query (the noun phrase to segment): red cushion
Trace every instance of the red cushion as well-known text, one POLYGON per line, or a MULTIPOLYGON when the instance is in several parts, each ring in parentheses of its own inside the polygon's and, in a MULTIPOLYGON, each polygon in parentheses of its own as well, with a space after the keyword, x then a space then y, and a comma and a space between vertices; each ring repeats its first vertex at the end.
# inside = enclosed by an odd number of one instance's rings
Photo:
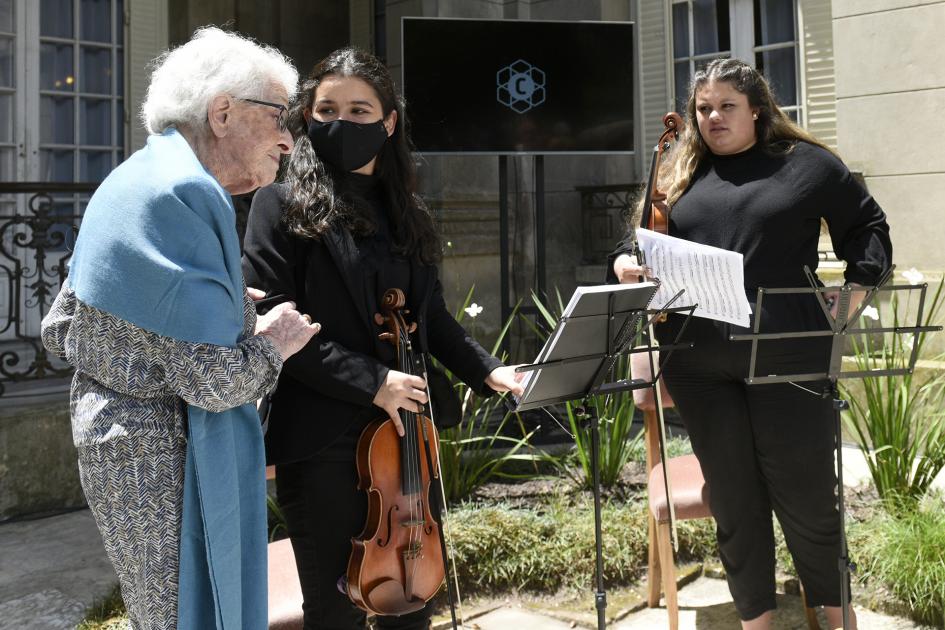
MULTIPOLYGON (((669 459, 668 470, 669 483, 674 505, 676 518, 680 520, 711 517, 709 506, 709 489, 705 482, 698 461, 694 455, 686 455, 669 459)), ((662 468, 661 464, 654 467, 649 476, 649 503, 651 512, 659 523, 670 520, 666 497, 662 468)))
POLYGON ((269 630, 302 630, 303 624, 302 603, 303 599, 293 551, 289 538, 268 544, 268 564, 269 630))

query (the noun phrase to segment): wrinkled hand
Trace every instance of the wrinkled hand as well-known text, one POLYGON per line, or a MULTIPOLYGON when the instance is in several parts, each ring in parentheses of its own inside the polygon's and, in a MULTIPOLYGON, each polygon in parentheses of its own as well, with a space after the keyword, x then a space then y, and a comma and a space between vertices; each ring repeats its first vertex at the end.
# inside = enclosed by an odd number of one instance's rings
POLYGON ((321 328, 320 323, 312 323, 310 315, 301 314, 295 309, 295 302, 284 302, 279 304, 267 313, 257 318, 255 334, 266 335, 271 339, 284 360, 288 358, 303 348, 313 336, 319 332, 321 328))
POLYGON ((649 268, 639 265, 635 256, 626 254, 621 254, 615 259, 613 267, 616 276, 620 284, 636 283, 640 282, 642 278, 651 278, 649 268))
POLYGON ((519 366, 503 366, 495 369, 489 374, 485 380, 485 384, 496 392, 510 392, 517 397, 521 397, 524 392, 524 388, 521 383, 526 373, 518 373, 514 370, 519 366))
MULTIPOLYGON (((839 306, 840 287, 829 289, 824 292, 824 299, 826 300, 830 310, 830 314, 833 319, 837 318, 839 306)), ((858 309, 866 294, 866 290, 853 290, 850 294, 850 299, 847 313, 848 317, 854 313, 858 309)), ((863 285, 852 283, 848 283, 850 287, 860 287, 863 285)))
POLYGON ((400 409, 418 413, 422 411, 422 406, 428 402, 426 391, 426 382, 423 378, 397 371, 391 370, 373 399, 373 403, 384 410, 394 424, 399 436, 403 437, 405 432, 399 413, 400 409))

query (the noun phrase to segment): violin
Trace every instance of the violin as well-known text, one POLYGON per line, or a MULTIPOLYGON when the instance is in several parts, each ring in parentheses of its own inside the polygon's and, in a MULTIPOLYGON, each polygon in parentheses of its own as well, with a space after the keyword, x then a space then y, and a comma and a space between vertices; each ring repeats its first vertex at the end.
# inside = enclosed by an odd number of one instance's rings
POLYGON ((683 127, 683 120, 677 112, 669 112, 663 116, 664 130, 655 146, 650 169, 650 174, 647 184, 640 227, 653 231, 668 235, 668 226, 670 210, 666 203, 667 196, 665 192, 659 190, 658 184, 660 167, 663 156, 671 147, 671 141, 676 142, 683 127))
MULTIPOLYGON (((399 410, 406 435, 400 437, 392 420, 388 416, 377 420, 367 426, 360 437, 357 449, 357 466, 360 488, 368 493, 368 516, 362 533, 352 540, 352 550, 346 574, 347 592, 353 604, 374 615, 403 615, 423 608, 442 586, 445 576, 445 548, 439 520, 433 516, 438 510, 438 504, 431 510, 431 481, 439 478, 438 457, 438 434, 432 421, 426 414, 399 410)), ((416 330, 416 324, 407 325, 403 317, 405 302, 404 293, 399 289, 390 289, 383 296, 381 310, 388 330, 379 337, 393 344, 397 351, 397 370, 422 377, 425 373, 422 355, 413 351, 409 335, 416 330)))

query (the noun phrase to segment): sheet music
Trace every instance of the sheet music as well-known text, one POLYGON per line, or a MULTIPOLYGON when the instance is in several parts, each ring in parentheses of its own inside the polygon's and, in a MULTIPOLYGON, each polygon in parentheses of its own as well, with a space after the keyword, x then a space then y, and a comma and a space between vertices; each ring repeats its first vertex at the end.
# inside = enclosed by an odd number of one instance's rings
POLYGON ((749 326, 751 310, 744 289, 744 275, 742 254, 677 238, 638 228, 635 235, 653 276, 660 280, 661 285, 653 300, 653 308, 664 306, 681 289, 686 290, 673 307, 697 305, 693 316, 721 321, 745 327, 749 326))
MULTIPOLYGON (((541 363, 579 354, 593 355, 596 351, 600 356, 588 360, 587 365, 593 368, 606 351, 607 338, 601 333, 598 347, 591 346, 581 347, 580 352, 575 353, 572 343, 568 344, 561 341, 567 327, 566 322, 572 328, 571 333, 580 332, 581 319, 607 313, 607 298, 609 294, 615 295, 618 311, 628 303, 639 302, 636 306, 644 309, 656 286, 652 281, 634 284, 612 285, 580 286, 576 288, 562 314, 558 323, 533 363, 541 363)), ((534 381, 539 379, 543 370, 525 372, 522 382, 525 393, 522 399, 528 399, 534 381)), ((596 322, 607 321, 598 316, 596 322)), ((578 365, 573 368, 580 369, 578 365)), ((520 399, 515 399, 518 404, 520 399)))

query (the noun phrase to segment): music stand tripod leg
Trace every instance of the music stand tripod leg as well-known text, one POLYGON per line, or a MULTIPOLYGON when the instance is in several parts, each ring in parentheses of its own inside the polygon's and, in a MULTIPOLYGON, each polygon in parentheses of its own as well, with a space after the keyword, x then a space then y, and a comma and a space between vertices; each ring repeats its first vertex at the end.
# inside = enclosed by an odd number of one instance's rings
POLYGON ((841 602, 842 626, 844 630, 849 630, 850 626, 849 614, 851 601, 850 584, 851 574, 856 571, 856 564, 850 561, 846 534, 845 519, 845 507, 843 473, 841 412, 849 408, 849 403, 840 397, 836 378, 831 378, 829 394, 832 398, 835 419, 838 491, 838 507, 840 522, 840 554, 838 562, 841 584, 841 602))
POLYGON ((596 569, 596 582, 595 603, 598 621, 598 630, 604 630, 606 626, 606 592, 604 587, 603 570, 602 537, 602 518, 599 451, 600 447, 599 418, 596 408, 585 398, 578 410, 585 428, 589 426, 591 433, 591 459, 592 485, 594 501, 595 537, 596 569))

